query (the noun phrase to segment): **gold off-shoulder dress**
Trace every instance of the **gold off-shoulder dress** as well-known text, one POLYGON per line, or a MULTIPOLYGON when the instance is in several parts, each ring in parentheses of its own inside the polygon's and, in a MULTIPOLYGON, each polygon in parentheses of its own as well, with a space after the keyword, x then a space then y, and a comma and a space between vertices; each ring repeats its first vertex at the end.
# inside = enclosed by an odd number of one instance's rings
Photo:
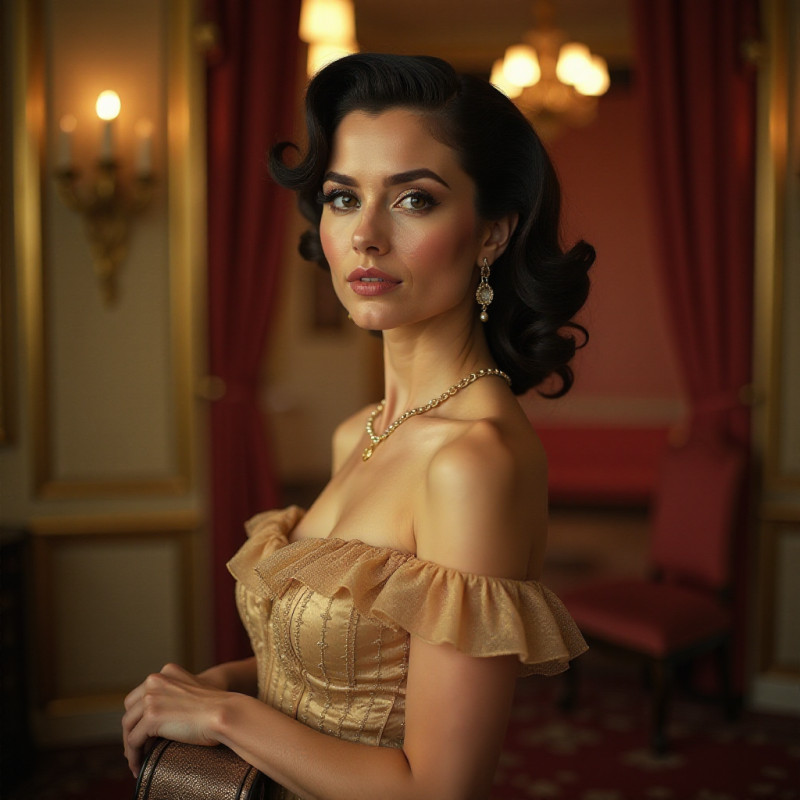
MULTIPOLYGON (((410 635, 432 643, 449 643, 472 656, 515 655, 520 659, 520 674, 555 674, 565 669, 569 660, 587 649, 583 638, 559 599, 539 582, 481 576, 447 568, 398 550, 337 538, 289 541, 289 536, 305 512, 294 506, 257 515, 246 524, 249 539, 227 565, 237 582, 237 605, 258 662, 258 698, 284 713, 321 732, 346 740, 380 746, 403 747, 405 694, 410 635)), ((294 800, 296 796, 276 785, 270 798, 294 800)))

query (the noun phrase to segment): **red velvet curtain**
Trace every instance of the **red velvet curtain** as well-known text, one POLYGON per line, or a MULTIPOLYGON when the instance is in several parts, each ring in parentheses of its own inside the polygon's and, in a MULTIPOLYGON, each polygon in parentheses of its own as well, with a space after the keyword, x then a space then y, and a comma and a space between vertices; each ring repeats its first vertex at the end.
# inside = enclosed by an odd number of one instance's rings
POLYGON ((249 652, 248 641, 236 614, 233 582, 225 566, 244 539, 243 523, 250 515, 278 504, 279 494, 257 390, 265 345, 273 315, 281 266, 286 218, 292 199, 269 180, 265 156, 272 143, 291 137, 294 110, 300 0, 206 0, 206 19, 217 27, 219 42, 209 54, 207 80, 208 136, 208 293, 210 372, 224 383, 224 395, 211 404, 210 460, 215 654, 218 661, 241 657, 249 652))
MULTIPOLYGON (((751 344, 753 335, 755 68, 745 57, 747 43, 757 41, 758 0, 635 0, 637 79, 641 84, 649 145, 654 208, 656 215, 662 289, 690 405, 690 436, 736 443, 748 450, 751 418, 741 395, 751 380, 751 344)), ((748 501, 742 496, 740 524, 733 543, 734 614, 737 631, 736 677, 740 686, 743 680, 747 621, 748 501)))
POLYGON ((718 435, 746 445, 749 440, 749 415, 741 403, 741 391, 751 380, 753 280, 755 69, 743 56, 745 43, 756 40, 757 0, 639 0, 634 4, 637 42, 637 77, 642 89, 650 151, 651 173, 661 258, 659 263, 664 297, 689 399, 694 435, 718 435))

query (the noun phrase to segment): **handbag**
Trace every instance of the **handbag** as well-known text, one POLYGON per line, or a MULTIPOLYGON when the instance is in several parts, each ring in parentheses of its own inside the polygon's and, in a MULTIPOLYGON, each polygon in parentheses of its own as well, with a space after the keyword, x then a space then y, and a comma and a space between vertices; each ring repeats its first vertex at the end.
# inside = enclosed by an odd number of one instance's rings
POLYGON ((146 757, 139 774, 133 800, 225 800, 266 800, 268 786, 273 782, 227 747, 220 745, 212 747, 186 744, 165 739, 157 739, 155 745, 146 757))

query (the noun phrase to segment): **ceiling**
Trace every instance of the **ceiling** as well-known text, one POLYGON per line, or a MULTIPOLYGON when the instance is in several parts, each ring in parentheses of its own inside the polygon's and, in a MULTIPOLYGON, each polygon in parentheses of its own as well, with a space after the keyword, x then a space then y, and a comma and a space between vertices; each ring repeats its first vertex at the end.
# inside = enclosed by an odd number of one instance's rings
POLYGON ((361 50, 435 55, 446 59, 461 71, 488 73, 494 60, 502 56, 507 46, 520 41, 525 31, 533 27, 539 13, 551 6, 555 25, 567 34, 568 39, 583 41, 594 52, 604 56, 613 70, 629 68, 632 60, 632 43, 629 0, 505 0, 403 0, 399 3, 388 0, 355 0, 357 38, 361 50))

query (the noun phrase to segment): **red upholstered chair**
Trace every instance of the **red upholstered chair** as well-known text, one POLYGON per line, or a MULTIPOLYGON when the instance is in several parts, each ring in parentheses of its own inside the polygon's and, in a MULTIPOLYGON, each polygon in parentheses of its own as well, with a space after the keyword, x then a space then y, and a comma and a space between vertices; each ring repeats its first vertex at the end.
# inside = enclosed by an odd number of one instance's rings
MULTIPOLYGON (((730 544, 741 506, 745 460, 742 450, 729 445, 698 440, 679 448, 670 448, 663 459, 651 520, 651 579, 619 579, 592 583, 564 594, 564 602, 590 644, 603 644, 644 657, 650 665, 653 696, 652 723, 652 747, 657 754, 667 750, 665 729, 667 708, 677 667, 712 650, 717 654, 723 698, 729 713, 735 708, 731 695, 730 670, 732 623, 727 598, 730 587, 730 544)), ((577 672, 569 669, 562 707, 569 708, 574 705, 577 689, 577 672)))

